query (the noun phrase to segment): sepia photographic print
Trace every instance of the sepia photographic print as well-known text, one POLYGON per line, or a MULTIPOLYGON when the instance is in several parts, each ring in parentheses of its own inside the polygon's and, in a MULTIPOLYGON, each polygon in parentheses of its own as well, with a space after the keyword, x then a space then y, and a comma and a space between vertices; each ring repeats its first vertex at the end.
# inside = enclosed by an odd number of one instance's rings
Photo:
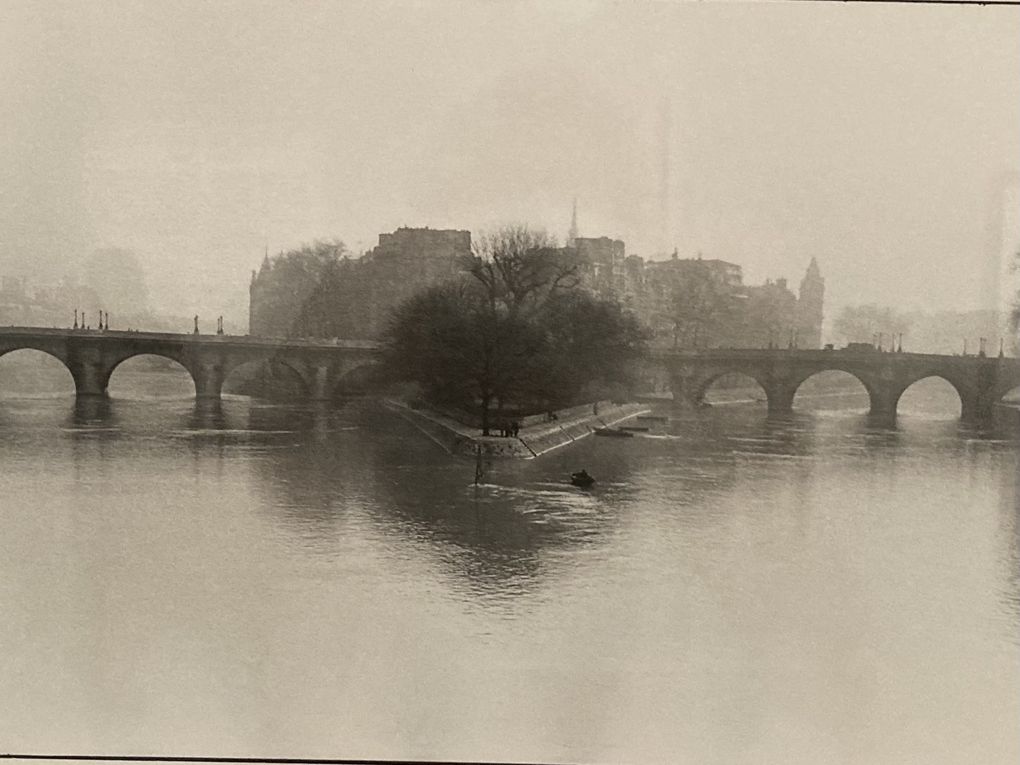
POLYGON ((624 765, 1004 765, 1020 762, 1020 6, 1018 1, 379 0, 0 0, 0 761, 35 762, 505 763, 624 765))

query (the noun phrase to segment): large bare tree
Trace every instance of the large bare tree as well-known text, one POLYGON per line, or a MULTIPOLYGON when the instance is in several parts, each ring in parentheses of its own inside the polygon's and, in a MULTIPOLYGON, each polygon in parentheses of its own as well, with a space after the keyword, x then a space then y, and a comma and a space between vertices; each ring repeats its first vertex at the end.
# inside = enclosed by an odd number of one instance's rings
POLYGON ((555 240, 543 230, 530 228, 522 223, 503 226, 491 232, 483 232, 474 238, 471 257, 465 268, 484 288, 493 308, 501 304, 513 314, 537 303, 544 297, 556 291, 576 287, 580 280, 580 268, 575 251, 558 249, 555 240))

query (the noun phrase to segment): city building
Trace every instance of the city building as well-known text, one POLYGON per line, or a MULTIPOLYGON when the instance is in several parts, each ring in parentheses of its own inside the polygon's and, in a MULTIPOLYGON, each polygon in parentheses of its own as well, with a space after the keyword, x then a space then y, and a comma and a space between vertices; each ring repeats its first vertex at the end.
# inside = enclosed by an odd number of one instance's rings
MULTIPOLYGON (((812 258, 797 295, 784 279, 769 280, 761 285, 744 285, 741 265, 717 258, 681 258, 676 251, 665 260, 647 260, 635 254, 627 255, 625 242, 608 237, 584 237, 579 234, 575 201, 566 247, 550 250, 550 256, 562 254, 579 264, 579 284, 593 293, 621 301, 650 329, 652 345, 665 348, 696 347, 820 347, 825 285, 817 261, 812 258)), ((420 290, 450 279, 461 273, 472 252, 470 231, 406 227, 380 234, 378 244, 359 258, 348 258, 339 242, 264 258, 260 271, 252 273, 249 332, 256 335, 338 337, 375 340, 383 335, 394 308, 420 290)))
POLYGON ((741 265, 712 257, 680 258, 676 251, 666 260, 646 260, 636 255, 626 255, 625 242, 605 237, 576 237, 576 207, 571 224, 571 234, 582 271, 582 285, 597 294, 616 297, 651 330, 652 344, 661 347, 681 347, 692 344, 702 347, 782 347, 821 348, 824 295, 824 283, 817 261, 812 258, 797 295, 790 289, 786 279, 767 280, 763 285, 744 285, 741 265))
POLYGON ((573 242, 582 270, 582 281, 599 294, 606 296, 614 295, 619 296, 624 292, 625 286, 624 274, 625 246, 624 242, 606 237, 591 238, 575 236, 573 242))
POLYGON ((362 257, 351 275, 360 285, 360 297, 354 296, 360 307, 362 327, 358 337, 377 338, 384 330, 392 309, 418 291, 451 278, 463 269, 465 259, 471 255, 471 233, 465 230, 440 230, 427 228, 400 228, 389 234, 380 234, 378 245, 362 257))
POLYGON ((464 259, 472 253, 470 231, 402 227, 391 233, 380 233, 378 245, 358 258, 347 258, 341 248, 282 253, 275 258, 265 257, 259 272, 253 272, 250 287, 249 332, 254 335, 281 336, 331 336, 374 340, 382 335, 393 308, 419 290, 450 278, 462 270, 464 259), (301 262, 290 268, 289 259, 301 262), (327 304, 330 310, 315 310, 327 304))

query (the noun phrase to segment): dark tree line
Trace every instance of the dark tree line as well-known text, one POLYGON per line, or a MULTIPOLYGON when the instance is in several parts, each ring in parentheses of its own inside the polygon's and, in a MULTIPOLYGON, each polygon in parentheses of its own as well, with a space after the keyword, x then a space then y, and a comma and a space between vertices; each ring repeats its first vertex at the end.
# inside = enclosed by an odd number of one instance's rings
POLYGON ((254 308, 252 333, 286 337, 305 336, 328 337, 338 309, 345 304, 335 289, 343 283, 339 276, 347 263, 347 249, 341 240, 315 242, 268 258, 257 275, 253 294, 254 308))

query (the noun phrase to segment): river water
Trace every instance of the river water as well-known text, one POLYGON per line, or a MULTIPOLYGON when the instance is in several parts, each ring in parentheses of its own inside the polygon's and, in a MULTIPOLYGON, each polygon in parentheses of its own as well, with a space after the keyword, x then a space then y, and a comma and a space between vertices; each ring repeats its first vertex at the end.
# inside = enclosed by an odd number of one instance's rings
POLYGON ((67 397, 43 395, 0 400, 0 517, 4 552, 0 562, 0 750, 10 752, 518 760, 550 762, 843 763, 1013 763, 1020 760, 1020 552, 1017 438, 1008 426, 992 434, 968 431, 935 405, 904 413, 895 431, 871 429, 854 396, 819 398, 790 419, 769 421, 760 407, 740 404, 673 418, 632 439, 591 438, 533 461, 492 463, 480 488, 472 487, 474 464, 450 458, 400 419, 367 401, 329 412, 229 398, 219 407, 201 407, 186 398, 114 398, 109 404, 78 407, 67 397), (599 480, 591 492, 568 487, 564 476, 583 466, 599 480))

